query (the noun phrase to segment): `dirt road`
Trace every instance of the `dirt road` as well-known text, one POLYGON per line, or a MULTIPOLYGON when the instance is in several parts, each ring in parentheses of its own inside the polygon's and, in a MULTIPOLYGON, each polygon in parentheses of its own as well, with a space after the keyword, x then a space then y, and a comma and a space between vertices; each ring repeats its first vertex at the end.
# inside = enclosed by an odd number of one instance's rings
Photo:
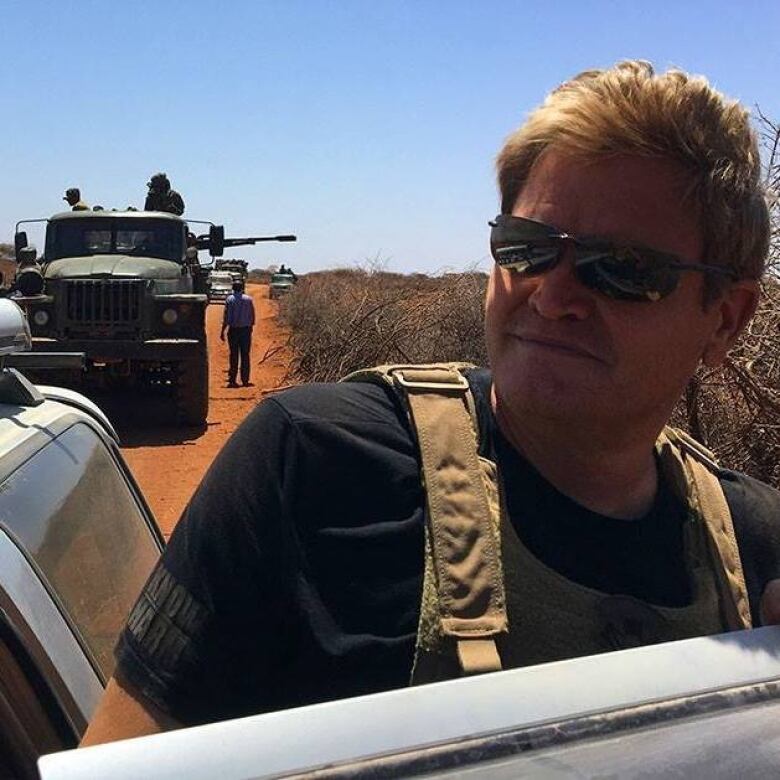
POLYGON ((253 296, 258 320, 254 331, 252 347, 252 387, 227 388, 228 347, 218 338, 224 309, 220 304, 209 304, 207 311, 207 331, 210 373, 210 410, 205 430, 176 427, 168 423, 168 406, 156 403, 155 399, 116 397, 98 399, 116 425, 122 442, 123 454, 148 501, 165 536, 169 536, 180 514, 209 465, 226 440, 244 418, 267 393, 278 387, 284 378, 287 367, 287 355, 284 349, 275 351, 285 343, 285 335, 276 322, 277 302, 269 300, 267 285, 250 285, 247 291, 253 296))

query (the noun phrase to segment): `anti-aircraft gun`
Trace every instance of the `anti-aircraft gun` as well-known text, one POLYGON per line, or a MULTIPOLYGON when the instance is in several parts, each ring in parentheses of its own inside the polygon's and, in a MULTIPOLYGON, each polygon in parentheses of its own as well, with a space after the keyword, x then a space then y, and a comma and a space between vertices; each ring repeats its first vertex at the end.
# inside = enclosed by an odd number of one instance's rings
POLYGON ((295 235, 226 238, 223 226, 161 212, 85 210, 60 213, 46 219, 20 221, 16 226, 15 245, 17 263, 16 300, 27 310, 35 352, 83 352, 87 358, 81 381, 109 384, 155 385, 170 388, 175 403, 177 419, 184 424, 203 425, 208 415, 208 365, 205 323, 208 266, 201 265, 197 251, 207 251, 213 259, 222 255, 226 247, 250 245, 265 241, 296 241, 295 235), (33 223, 45 224, 45 249, 40 259, 21 226, 33 223), (191 232, 190 225, 208 225, 208 232, 198 235, 191 232))

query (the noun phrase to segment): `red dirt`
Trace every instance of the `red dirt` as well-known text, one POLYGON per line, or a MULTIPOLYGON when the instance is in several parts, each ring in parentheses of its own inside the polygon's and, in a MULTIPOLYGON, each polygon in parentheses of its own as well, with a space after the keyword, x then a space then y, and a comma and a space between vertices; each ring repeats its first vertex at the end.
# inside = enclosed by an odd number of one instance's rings
POLYGON ((210 401, 208 421, 205 430, 173 427, 165 419, 138 408, 108 411, 117 424, 121 439, 123 453, 153 512, 164 535, 169 536, 187 502, 214 458, 232 432, 264 396, 280 386, 287 370, 286 335, 276 322, 277 302, 269 299, 267 285, 249 285, 247 291, 253 296, 258 320, 253 333, 251 387, 227 388, 228 346, 218 338, 224 309, 220 304, 210 304, 207 309, 207 331, 210 377, 210 401))

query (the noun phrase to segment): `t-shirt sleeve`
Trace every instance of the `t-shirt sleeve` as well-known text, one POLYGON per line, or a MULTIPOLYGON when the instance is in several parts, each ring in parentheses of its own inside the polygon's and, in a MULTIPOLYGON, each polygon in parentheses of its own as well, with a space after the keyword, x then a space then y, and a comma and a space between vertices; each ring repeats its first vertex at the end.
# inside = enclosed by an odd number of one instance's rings
POLYGON ((118 676, 185 726, 274 708, 271 692, 289 642, 290 560, 285 489, 285 464, 294 461, 289 452, 294 446, 294 432, 284 409, 273 400, 266 400, 244 421, 222 450, 186 508, 164 552, 131 613, 116 650, 118 676), (264 678, 268 678, 269 701, 256 700, 257 691, 264 691, 264 678), (246 684, 248 666, 252 676, 251 685, 246 684))
POLYGON ((725 470, 721 476, 721 481, 731 512, 747 587, 754 625, 760 625, 759 610, 760 599, 767 582, 780 576, 780 493, 772 487, 745 475, 725 470))

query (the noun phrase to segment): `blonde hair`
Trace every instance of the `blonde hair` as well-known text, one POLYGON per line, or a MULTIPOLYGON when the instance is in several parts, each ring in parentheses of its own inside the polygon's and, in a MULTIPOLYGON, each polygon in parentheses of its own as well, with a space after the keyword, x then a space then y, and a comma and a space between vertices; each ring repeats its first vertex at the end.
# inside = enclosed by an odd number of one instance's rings
POLYGON ((588 70, 555 89, 507 141, 496 159, 502 213, 510 213, 538 158, 551 145, 585 158, 629 154, 670 159, 680 164, 691 178, 688 201, 696 209, 704 237, 704 262, 733 268, 740 278, 758 279, 764 273, 769 244, 769 216, 763 187, 757 139, 747 109, 713 89, 705 78, 674 70, 657 75, 648 61, 624 61, 607 70, 588 70))

